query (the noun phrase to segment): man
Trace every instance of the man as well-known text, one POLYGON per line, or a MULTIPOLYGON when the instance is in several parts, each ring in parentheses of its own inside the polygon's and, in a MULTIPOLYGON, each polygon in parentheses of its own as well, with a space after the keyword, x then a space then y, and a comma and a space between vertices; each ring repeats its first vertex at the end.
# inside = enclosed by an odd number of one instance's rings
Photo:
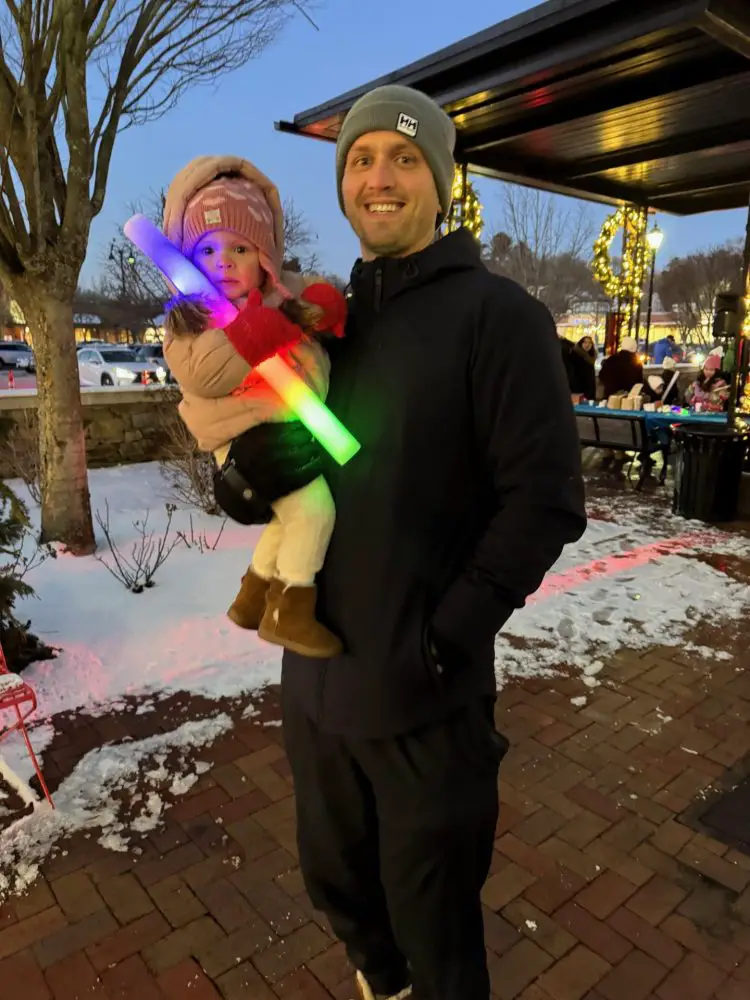
POLYGON ((679 352, 674 336, 669 335, 654 343, 653 348, 653 362, 656 366, 663 364, 666 357, 674 358, 679 352))
POLYGON ((435 239, 451 201, 455 131, 449 116, 422 93, 388 85, 357 101, 342 126, 337 147, 337 177, 340 205, 361 243, 362 259, 354 266, 347 337, 331 345, 332 374, 328 404, 362 444, 360 453, 344 467, 326 469, 337 507, 337 523, 319 586, 318 615, 345 641, 345 654, 323 662, 285 653, 282 686, 285 739, 297 796, 300 863, 312 902, 327 915, 356 969, 362 999, 489 1000, 480 893, 489 868, 496 828, 498 763, 507 745, 494 728, 494 639, 511 614, 536 590, 565 545, 583 534, 585 519, 578 439, 554 324, 545 307, 512 282, 485 270, 477 243, 467 230, 435 239))

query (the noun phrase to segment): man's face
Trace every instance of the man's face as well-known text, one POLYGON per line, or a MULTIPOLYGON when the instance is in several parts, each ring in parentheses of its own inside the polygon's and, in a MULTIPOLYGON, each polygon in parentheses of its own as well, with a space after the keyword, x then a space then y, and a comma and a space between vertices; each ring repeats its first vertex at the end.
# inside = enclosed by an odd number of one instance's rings
POLYGON ((440 207, 439 199, 432 171, 417 145, 394 131, 378 131, 361 136, 352 146, 347 157, 342 183, 342 193, 346 217, 360 240, 364 259, 373 259, 378 256, 403 257, 423 249, 433 241, 440 207))

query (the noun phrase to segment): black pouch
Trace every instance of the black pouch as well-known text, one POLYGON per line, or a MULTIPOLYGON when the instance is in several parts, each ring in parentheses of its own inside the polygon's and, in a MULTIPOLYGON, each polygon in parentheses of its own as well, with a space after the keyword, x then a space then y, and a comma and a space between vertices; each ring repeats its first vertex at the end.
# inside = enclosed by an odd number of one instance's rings
POLYGON ((257 493, 237 470, 229 457, 224 464, 214 475, 214 496, 217 504, 225 514, 233 520, 243 525, 266 524, 271 520, 273 512, 268 502, 257 493))

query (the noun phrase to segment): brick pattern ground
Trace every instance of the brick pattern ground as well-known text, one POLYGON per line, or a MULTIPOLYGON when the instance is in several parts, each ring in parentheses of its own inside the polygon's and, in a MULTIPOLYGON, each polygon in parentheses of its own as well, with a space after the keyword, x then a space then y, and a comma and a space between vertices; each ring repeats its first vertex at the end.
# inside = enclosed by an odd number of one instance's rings
MULTIPOLYGON (((708 665, 667 648, 621 653, 606 666, 603 685, 591 691, 575 679, 528 680, 506 688, 498 699, 497 722, 514 744, 500 775, 502 805, 491 875, 483 893, 494 1000, 748 1000, 750 996, 750 858, 679 821, 686 808, 750 755, 750 679, 738 670, 739 657, 708 665), (570 698, 588 694, 586 707, 575 708, 570 698)), ((80 835, 63 843, 29 893, 0 907, 0 1000, 347 1000, 354 995, 351 973, 340 945, 305 896, 296 857, 293 791, 280 728, 263 724, 279 715, 275 692, 262 699, 260 717, 238 721, 233 731, 199 755, 213 764, 189 793, 167 812, 163 827, 141 842, 139 854, 112 854, 80 835)), ((175 706, 172 711, 63 722, 46 762, 54 786, 93 745, 173 727, 175 706)), ((733 651, 746 650, 750 631, 743 624, 732 642, 733 651)), ((191 700, 190 715, 215 713, 217 704, 191 700)))

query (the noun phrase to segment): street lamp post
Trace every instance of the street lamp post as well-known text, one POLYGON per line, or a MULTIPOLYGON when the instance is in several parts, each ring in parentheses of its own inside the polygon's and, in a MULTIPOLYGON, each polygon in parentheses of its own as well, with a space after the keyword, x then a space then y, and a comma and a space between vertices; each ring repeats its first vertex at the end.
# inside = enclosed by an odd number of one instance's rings
POLYGON ((656 255, 663 242, 664 234, 655 223, 653 229, 646 235, 647 242, 652 252, 647 319, 645 342, 645 355, 648 359, 650 334, 653 305, 656 255))

